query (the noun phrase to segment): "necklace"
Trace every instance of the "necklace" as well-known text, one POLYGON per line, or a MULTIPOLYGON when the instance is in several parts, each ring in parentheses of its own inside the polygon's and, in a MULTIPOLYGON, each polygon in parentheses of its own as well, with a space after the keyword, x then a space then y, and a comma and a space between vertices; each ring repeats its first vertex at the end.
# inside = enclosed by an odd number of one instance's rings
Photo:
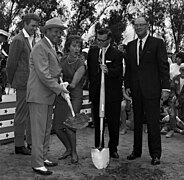
POLYGON ((68 64, 72 64, 76 62, 78 59, 77 57, 73 57, 69 55, 68 54, 67 60, 68 64))

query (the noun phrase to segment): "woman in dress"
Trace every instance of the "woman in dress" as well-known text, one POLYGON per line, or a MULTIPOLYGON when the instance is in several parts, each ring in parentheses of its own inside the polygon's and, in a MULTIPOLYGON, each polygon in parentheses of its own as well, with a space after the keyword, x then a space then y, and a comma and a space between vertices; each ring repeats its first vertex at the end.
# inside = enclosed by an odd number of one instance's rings
MULTIPOLYGON (((83 94, 83 82, 84 84, 83 78, 86 69, 85 66, 84 59, 81 52, 82 52, 82 40, 80 36, 76 35, 70 35, 66 40, 64 47, 64 55, 62 58, 61 64, 63 76, 63 81, 69 83, 68 87, 67 87, 70 92, 70 96, 73 107, 75 114, 80 112, 82 104, 83 94)), ((72 116, 69 108, 67 103, 62 96, 58 96, 56 99, 55 107, 54 112, 54 117, 53 126, 57 136, 63 144, 65 146, 66 150, 63 154, 59 159, 59 160, 67 158, 69 156, 71 156, 71 163, 77 163, 78 161, 78 157, 76 149, 76 130, 69 128, 62 123, 70 116, 72 116)))

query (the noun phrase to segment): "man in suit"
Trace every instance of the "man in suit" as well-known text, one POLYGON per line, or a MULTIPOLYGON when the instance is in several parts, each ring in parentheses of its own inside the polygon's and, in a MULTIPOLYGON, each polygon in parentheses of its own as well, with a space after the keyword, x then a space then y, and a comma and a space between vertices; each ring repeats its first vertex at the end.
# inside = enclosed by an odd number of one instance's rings
POLYGON ((40 18, 35 14, 30 13, 32 14, 26 14, 23 18, 23 28, 18 35, 15 36, 11 44, 10 45, 8 58, 7 65, 7 70, 8 82, 11 86, 11 87, 16 89, 16 110, 14 119, 15 147, 15 153, 17 154, 30 155, 31 145, 31 139, 30 120, 28 107, 26 101, 26 90, 27 82, 29 74, 29 60, 30 54, 34 40, 34 34, 37 29, 40 18), (26 148, 24 144, 24 142, 25 130, 26 132, 26 138, 28 146, 26 148))
POLYGON ((155 165, 160 164, 161 150, 161 141, 159 121, 160 115, 160 98, 166 100, 169 96, 169 66, 165 44, 164 44, 163 40, 150 36, 148 30, 149 26, 145 18, 141 16, 135 19, 134 24, 135 31, 138 37, 138 38, 128 43, 127 48, 127 56, 125 74, 125 87, 127 95, 132 96, 133 103, 134 119, 134 139, 133 152, 126 159, 131 160, 141 157, 142 151, 142 128, 144 116, 145 113, 147 123, 148 133, 148 142, 149 152, 152 159, 150 164, 155 165))
POLYGON ((55 100, 55 97, 61 93, 68 93, 68 90, 63 86, 58 83, 58 80, 61 75, 61 69, 55 48, 61 37, 63 30, 67 28, 61 22, 60 18, 55 17, 47 21, 45 25, 41 30, 45 35, 34 47, 30 55, 30 72, 27 85, 27 100, 29 108, 31 123, 32 145, 32 152, 31 161, 32 169, 37 173, 43 175, 49 175, 53 173, 44 166, 51 167, 56 166, 57 163, 49 161, 47 155, 50 134, 52 123, 53 104, 55 100))
MULTIPOLYGON (((88 53, 87 61, 89 80, 89 99, 92 103, 93 117, 95 128, 95 147, 98 148, 100 144, 100 129, 99 106, 100 95, 101 77, 101 71, 105 72, 105 115, 106 121, 108 125, 109 135, 109 141, 108 145, 110 152, 111 158, 120 158, 117 151, 117 147, 119 143, 119 135, 120 113, 121 106, 122 90, 122 53, 111 45, 112 34, 110 30, 105 28, 103 28, 97 31, 97 42, 98 46, 91 47, 88 53), (103 47, 105 51, 105 65, 102 65, 100 55, 103 47)), ((102 143, 102 147, 104 147, 104 130, 103 132, 102 143)))

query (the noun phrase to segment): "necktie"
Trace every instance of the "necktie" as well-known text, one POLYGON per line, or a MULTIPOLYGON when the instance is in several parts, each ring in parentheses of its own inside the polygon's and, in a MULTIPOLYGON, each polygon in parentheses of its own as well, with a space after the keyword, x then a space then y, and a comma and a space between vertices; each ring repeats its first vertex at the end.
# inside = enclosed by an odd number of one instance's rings
POLYGON ((32 49, 36 43, 35 38, 33 38, 32 43, 32 49))
POLYGON ((99 56, 98 60, 101 65, 102 61, 102 50, 101 48, 99 52, 99 56))
POLYGON ((142 40, 140 40, 139 49, 139 60, 142 54, 142 50, 143 52, 142 47, 142 40))

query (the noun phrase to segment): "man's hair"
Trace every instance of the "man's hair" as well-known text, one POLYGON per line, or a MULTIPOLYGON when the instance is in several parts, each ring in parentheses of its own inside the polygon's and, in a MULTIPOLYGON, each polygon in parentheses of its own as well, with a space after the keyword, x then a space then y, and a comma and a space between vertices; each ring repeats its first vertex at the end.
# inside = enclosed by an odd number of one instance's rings
POLYGON ((98 30, 97 29, 97 34, 102 35, 107 34, 107 38, 109 39, 112 35, 112 33, 110 29, 106 28, 102 28, 98 30))
POLYGON ((32 19, 33 20, 39 22, 40 22, 40 17, 37 15, 33 13, 29 13, 25 15, 22 20, 23 20, 23 25, 24 23, 24 22, 28 25, 32 19))
POLYGON ((149 18, 144 14, 139 14, 135 19, 134 18, 132 22, 134 26, 134 24, 136 19, 140 18, 144 18, 147 24, 149 23, 149 18))

